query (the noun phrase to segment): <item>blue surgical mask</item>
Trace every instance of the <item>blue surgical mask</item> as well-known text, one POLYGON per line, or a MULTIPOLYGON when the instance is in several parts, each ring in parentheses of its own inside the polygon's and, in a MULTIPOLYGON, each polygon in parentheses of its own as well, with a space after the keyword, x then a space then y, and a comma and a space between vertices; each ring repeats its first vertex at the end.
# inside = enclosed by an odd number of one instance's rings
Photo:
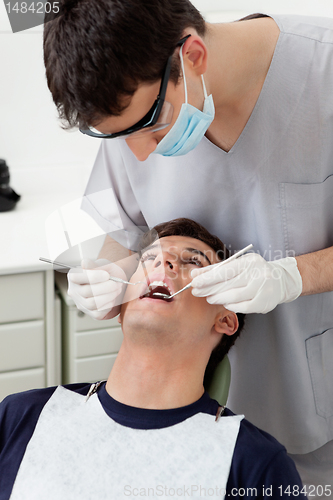
POLYGON ((205 100, 204 101, 203 112, 188 103, 187 92, 187 87, 184 68, 182 48, 180 50, 180 57, 184 81, 185 95, 185 102, 182 106, 180 112, 176 121, 168 133, 161 140, 153 153, 160 154, 164 156, 177 156, 184 155, 196 147, 203 137, 214 118, 215 114, 215 109, 212 95, 208 96, 204 82, 203 75, 201 75, 205 100))

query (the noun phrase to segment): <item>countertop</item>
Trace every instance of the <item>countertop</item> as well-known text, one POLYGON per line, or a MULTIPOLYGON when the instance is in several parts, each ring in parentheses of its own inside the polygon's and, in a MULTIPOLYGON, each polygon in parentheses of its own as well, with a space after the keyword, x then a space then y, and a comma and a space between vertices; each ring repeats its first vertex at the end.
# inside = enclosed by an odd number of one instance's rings
MULTIPOLYGON (((50 270, 52 265, 39 261, 39 257, 44 257, 54 259, 60 254, 59 248, 55 248, 55 243, 65 238, 64 233, 50 242, 50 233, 57 236, 57 228, 50 230, 50 220, 55 227, 59 217, 49 217, 53 213, 59 214, 57 210, 80 198, 80 194, 76 192, 64 192, 66 193, 28 194, 22 194, 21 200, 17 204, 14 210, 7 212, 0 212, 0 227, 1 231, 0 246, 0 274, 6 274, 50 270)), ((101 234, 101 230, 97 226, 88 233, 101 234)), ((87 226, 79 221, 77 225, 83 230, 87 226)))

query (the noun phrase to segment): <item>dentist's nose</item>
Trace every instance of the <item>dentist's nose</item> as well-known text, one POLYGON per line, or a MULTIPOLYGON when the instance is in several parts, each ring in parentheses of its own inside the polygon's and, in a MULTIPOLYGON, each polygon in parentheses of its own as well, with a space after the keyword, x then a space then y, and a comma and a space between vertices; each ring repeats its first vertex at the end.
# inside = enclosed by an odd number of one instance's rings
POLYGON ((126 140, 127 144, 133 153, 139 161, 143 161, 147 159, 150 154, 156 149, 157 145, 157 140, 153 137, 151 133, 146 134, 139 137, 128 137, 126 140))

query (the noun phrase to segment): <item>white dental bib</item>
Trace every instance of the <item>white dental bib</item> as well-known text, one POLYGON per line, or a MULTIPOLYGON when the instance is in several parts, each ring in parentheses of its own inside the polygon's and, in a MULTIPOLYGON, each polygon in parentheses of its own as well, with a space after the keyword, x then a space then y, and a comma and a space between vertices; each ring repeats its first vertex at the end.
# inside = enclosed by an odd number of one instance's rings
POLYGON ((43 409, 20 466, 10 500, 117 500, 123 498, 155 498, 166 496, 190 496, 204 498, 224 498, 231 463, 242 416, 223 417, 217 423, 214 416, 200 413, 178 424, 166 428, 150 430, 133 429, 119 424, 106 415, 96 393, 85 403, 85 397, 59 386, 43 409))

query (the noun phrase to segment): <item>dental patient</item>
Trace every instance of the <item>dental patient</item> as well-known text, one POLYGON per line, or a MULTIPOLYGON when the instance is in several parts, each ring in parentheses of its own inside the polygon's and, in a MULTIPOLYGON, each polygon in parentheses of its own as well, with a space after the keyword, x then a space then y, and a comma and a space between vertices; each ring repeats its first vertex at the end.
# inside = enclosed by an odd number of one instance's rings
POLYGON ((284 447, 273 438, 227 408, 223 408, 205 391, 215 368, 239 335, 244 318, 218 305, 210 305, 205 298, 193 296, 190 288, 172 298, 167 298, 190 282, 192 269, 206 267, 228 257, 227 251, 221 241, 198 224, 187 219, 178 219, 155 226, 160 240, 154 241, 151 232, 146 235, 137 269, 131 278, 132 282, 143 281, 139 295, 128 285, 119 317, 125 339, 106 383, 69 385, 64 387, 40 389, 9 396, 0 405, 0 500, 116 500, 124 498, 192 497, 205 498, 276 498, 304 497, 299 476, 284 447))

